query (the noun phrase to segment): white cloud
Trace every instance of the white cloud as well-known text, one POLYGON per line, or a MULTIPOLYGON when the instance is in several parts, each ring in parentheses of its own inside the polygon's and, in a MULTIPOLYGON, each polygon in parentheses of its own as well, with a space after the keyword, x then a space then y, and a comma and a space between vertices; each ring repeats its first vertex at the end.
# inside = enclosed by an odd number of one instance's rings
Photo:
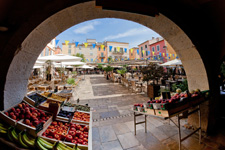
POLYGON ((120 38, 128 37, 129 36, 133 36, 137 35, 144 34, 147 32, 152 31, 147 28, 142 28, 144 27, 140 28, 134 28, 127 31, 123 33, 120 33, 115 35, 111 35, 104 38, 104 40, 112 40, 120 38))
POLYGON ((81 25, 81 27, 76 28, 74 31, 74 33, 79 34, 86 34, 91 31, 95 29, 94 25, 95 26, 100 24, 100 22, 95 20, 96 21, 90 21, 84 24, 85 25, 81 25))

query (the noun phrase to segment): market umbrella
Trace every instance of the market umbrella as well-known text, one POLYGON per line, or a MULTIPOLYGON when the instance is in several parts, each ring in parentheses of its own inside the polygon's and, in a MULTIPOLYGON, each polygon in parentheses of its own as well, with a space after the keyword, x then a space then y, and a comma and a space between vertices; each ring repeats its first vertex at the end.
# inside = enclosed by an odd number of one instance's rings
POLYGON ((77 61, 81 61, 82 58, 74 56, 67 55, 61 54, 55 54, 57 55, 52 55, 48 56, 38 57, 38 59, 36 60, 41 61, 45 61, 50 60, 54 62, 68 62, 77 61))
POLYGON ((171 66, 182 65, 182 64, 181 60, 175 59, 173 60, 172 60, 162 64, 159 65, 163 66, 171 66))

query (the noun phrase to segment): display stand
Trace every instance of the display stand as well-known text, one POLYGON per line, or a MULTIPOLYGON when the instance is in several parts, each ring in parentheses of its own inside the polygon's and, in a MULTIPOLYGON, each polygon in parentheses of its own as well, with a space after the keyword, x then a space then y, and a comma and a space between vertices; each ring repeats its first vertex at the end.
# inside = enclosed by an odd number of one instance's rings
POLYGON ((146 114, 146 113, 133 110, 132 110, 134 113, 134 126, 135 136, 136 134, 136 125, 145 123, 145 133, 147 133, 147 118, 146 118, 147 116, 151 116, 161 118, 166 120, 167 119, 168 119, 175 124, 175 125, 178 129, 179 148, 179 150, 181 150, 181 142, 185 140, 189 137, 191 136, 198 131, 199 131, 199 143, 201 143, 201 116, 200 103, 199 105, 198 103, 197 108, 190 107, 181 111, 177 112, 173 114, 168 117, 156 116, 157 115, 146 114), (190 111, 187 116, 188 116, 196 112, 198 112, 199 118, 199 128, 198 128, 194 131, 185 137, 183 138, 181 138, 180 123, 180 119, 181 119, 184 117, 179 115, 183 113, 184 112, 186 111, 190 111), (145 117, 145 121, 140 122, 136 122, 136 118, 137 116, 141 116, 142 115, 146 116, 145 117), (176 124, 171 118, 176 116, 177 118, 178 123, 176 124))

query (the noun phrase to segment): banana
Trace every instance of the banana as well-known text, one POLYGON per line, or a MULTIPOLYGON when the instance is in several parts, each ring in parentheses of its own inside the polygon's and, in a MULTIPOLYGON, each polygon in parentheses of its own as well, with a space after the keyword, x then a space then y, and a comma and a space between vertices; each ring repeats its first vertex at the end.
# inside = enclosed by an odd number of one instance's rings
POLYGON ((29 146, 24 143, 22 139, 22 132, 24 131, 21 131, 18 135, 18 141, 21 146, 25 148, 29 148, 29 146))
POLYGON ((22 141, 27 145, 30 147, 35 147, 35 139, 32 139, 28 137, 26 132, 23 131, 22 134, 22 141))
POLYGON ((7 130, 0 129, 0 133, 2 134, 6 134, 7 132, 7 130))
POLYGON ((53 149, 54 144, 51 143, 47 141, 42 138, 39 138, 40 143, 46 148, 49 149, 53 149))
POLYGON ((74 149, 70 147, 61 142, 59 142, 58 146, 63 150, 72 150, 74 149))
POLYGON ((12 127, 9 127, 7 131, 7 135, 9 139, 9 140, 13 142, 13 139, 11 133, 12 127))
POLYGON ((40 142, 39 139, 39 138, 38 136, 36 139, 36 146, 37 146, 39 150, 49 150, 43 146, 40 142))
POLYGON ((77 147, 76 149, 76 145, 74 145, 73 150, 81 150, 81 149, 77 147))
POLYGON ((0 126, 0 129, 2 130, 6 130, 8 129, 4 126, 0 126))
POLYGON ((14 141, 19 142, 18 139, 18 134, 16 132, 14 126, 12 130, 10 130, 11 132, 12 137, 14 141))

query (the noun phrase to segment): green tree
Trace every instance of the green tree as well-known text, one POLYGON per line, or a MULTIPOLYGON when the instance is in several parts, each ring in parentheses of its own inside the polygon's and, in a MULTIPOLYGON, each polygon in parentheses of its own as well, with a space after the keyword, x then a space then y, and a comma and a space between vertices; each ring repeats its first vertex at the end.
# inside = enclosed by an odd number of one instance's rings
POLYGON ((101 70, 103 69, 103 65, 102 64, 98 64, 97 68, 101 70))
POLYGON ((107 73, 111 71, 113 71, 114 68, 108 65, 108 66, 103 68, 103 70, 107 72, 107 73))
POLYGON ((124 66, 123 68, 119 70, 117 68, 117 73, 121 74, 121 76, 125 76, 124 75, 127 71, 127 70, 124 66))
POLYGON ((112 63, 113 60, 111 55, 110 57, 109 55, 108 59, 108 63, 112 63))
POLYGON ((85 60, 84 54, 77 53, 76 55, 72 55, 74 56, 82 58, 81 62, 86 62, 86 58, 85 60))

